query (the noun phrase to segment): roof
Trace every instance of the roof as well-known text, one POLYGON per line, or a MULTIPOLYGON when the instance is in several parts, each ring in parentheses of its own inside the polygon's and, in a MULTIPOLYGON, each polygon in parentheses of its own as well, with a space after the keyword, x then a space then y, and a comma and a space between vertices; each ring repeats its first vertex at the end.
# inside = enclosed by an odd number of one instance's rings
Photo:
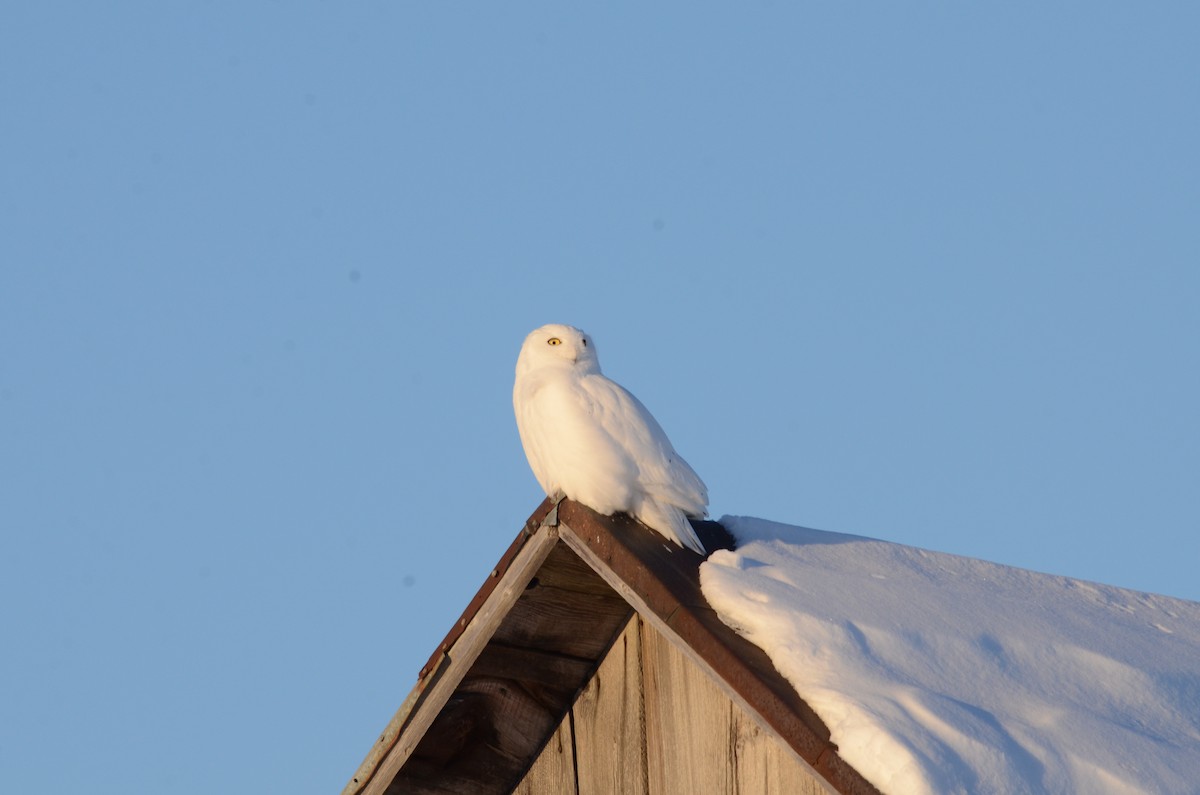
POLYGON ((979 795, 1050 792, 1153 793, 1195 795, 1200 777, 1200 603, 857 536, 818 531, 749 517, 724 516, 720 521, 737 539, 737 551, 714 551, 701 567, 702 590, 709 604, 747 639, 762 647, 805 700, 827 721, 841 756, 882 790, 909 794, 967 792, 979 795))
MULTIPOLYGON (((856 795, 879 792, 839 755, 825 724, 775 668, 764 652, 723 623, 701 594, 698 572, 702 556, 670 544, 623 515, 607 517, 566 499, 556 505, 547 499, 538 507, 421 672, 418 682, 342 794, 443 791, 488 793, 510 791, 537 756, 634 612, 664 635, 764 729, 797 754, 838 792, 856 795)), ((693 525, 708 550, 734 548, 734 538, 717 522, 697 522, 693 525)))

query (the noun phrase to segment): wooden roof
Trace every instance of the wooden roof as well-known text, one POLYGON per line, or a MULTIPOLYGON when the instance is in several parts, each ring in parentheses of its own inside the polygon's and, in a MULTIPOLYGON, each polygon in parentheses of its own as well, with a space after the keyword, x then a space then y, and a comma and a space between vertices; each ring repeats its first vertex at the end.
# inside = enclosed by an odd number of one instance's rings
MULTIPOLYGON (((825 725, 774 667, 764 652, 722 623, 700 592, 698 569, 702 556, 669 543, 622 514, 608 518, 566 499, 556 505, 547 500, 538 507, 418 677, 419 681, 345 789, 343 795, 445 792, 490 794, 511 792, 559 724, 634 611, 672 642, 737 704, 815 770, 834 789, 847 795, 878 795, 878 791, 840 757, 825 725)), ((694 522, 698 534, 708 550, 733 548, 734 539, 716 522, 694 522)))

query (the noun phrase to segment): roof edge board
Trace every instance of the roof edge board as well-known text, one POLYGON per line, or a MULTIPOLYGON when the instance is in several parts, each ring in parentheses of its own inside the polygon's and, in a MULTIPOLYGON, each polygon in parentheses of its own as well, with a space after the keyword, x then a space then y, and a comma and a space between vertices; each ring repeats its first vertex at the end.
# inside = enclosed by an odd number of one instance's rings
POLYGON ((434 668, 426 671, 387 726, 376 744, 343 790, 342 795, 381 795, 388 787, 481 653, 496 630, 559 540, 558 528, 543 524, 534 531, 462 632, 434 668))

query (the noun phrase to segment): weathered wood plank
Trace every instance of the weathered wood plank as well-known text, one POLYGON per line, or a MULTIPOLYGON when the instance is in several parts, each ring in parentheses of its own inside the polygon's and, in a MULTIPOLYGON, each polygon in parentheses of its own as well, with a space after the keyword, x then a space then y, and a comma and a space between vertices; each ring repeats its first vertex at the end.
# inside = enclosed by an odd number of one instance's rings
POLYGON ((559 545, 549 554, 542 570, 537 573, 537 583, 543 588, 555 588, 583 593, 588 593, 606 596, 611 596, 611 588, 584 562, 568 548, 559 545))
POLYGON ((794 754, 741 710, 735 709, 733 713, 734 787, 733 795, 837 795, 823 780, 814 776, 807 767, 798 764, 794 754))
POLYGON ((656 795, 689 795, 702 792, 733 793, 732 724, 732 704, 720 691, 712 680, 680 654, 662 634, 648 627, 642 636, 645 684, 646 732, 649 790, 656 795))
POLYGON ((614 633, 595 631, 608 624, 620 625, 631 611, 630 606, 610 589, 605 593, 579 591, 543 585, 540 578, 531 583, 518 602, 511 608, 502 625, 497 627, 494 637, 495 641, 509 646, 549 651, 585 659, 597 660, 611 642, 614 633))
POLYGON ((701 792, 720 792, 732 795, 837 795, 826 783, 784 743, 736 705, 713 680, 650 625, 644 625, 643 634, 647 746, 649 750, 650 791, 656 795, 671 795, 701 792))
POLYGON ((543 651, 508 646, 492 641, 471 670, 470 677, 483 676, 516 680, 530 686, 537 685, 558 688, 567 683, 584 682, 595 666, 595 660, 584 659, 543 651))
POLYGON ((645 795, 648 791, 640 622, 635 614, 615 642, 594 676, 581 693, 573 708, 577 760, 579 771, 579 795, 645 795))
POLYGON ((558 729, 548 742, 527 774, 514 791, 514 795, 579 795, 576 785, 571 722, 569 718, 564 718, 558 729))
POLYGON ((675 610, 666 620, 666 637, 680 639, 675 645, 703 669, 712 670, 716 680, 731 698, 749 713, 762 719, 761 726, 785 738, 797 753, 811 764, 827 751, 836 749, 830 741, 828 727, 778 671, 765 652, 740 636, 722 621, 713 609, 706 607, 675 610))

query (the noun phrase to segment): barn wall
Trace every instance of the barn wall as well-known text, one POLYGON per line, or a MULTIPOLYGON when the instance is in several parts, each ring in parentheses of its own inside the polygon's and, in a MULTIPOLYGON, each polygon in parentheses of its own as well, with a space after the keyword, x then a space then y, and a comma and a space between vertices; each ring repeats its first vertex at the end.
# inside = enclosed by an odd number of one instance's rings
POLYGON ((727 793, 731 795, 827 795, 830 791, 788 747, 761 729, 666 638, 635 616, 623 631, 516 792, 526 795, 694 795, 698 793, 727 793))

